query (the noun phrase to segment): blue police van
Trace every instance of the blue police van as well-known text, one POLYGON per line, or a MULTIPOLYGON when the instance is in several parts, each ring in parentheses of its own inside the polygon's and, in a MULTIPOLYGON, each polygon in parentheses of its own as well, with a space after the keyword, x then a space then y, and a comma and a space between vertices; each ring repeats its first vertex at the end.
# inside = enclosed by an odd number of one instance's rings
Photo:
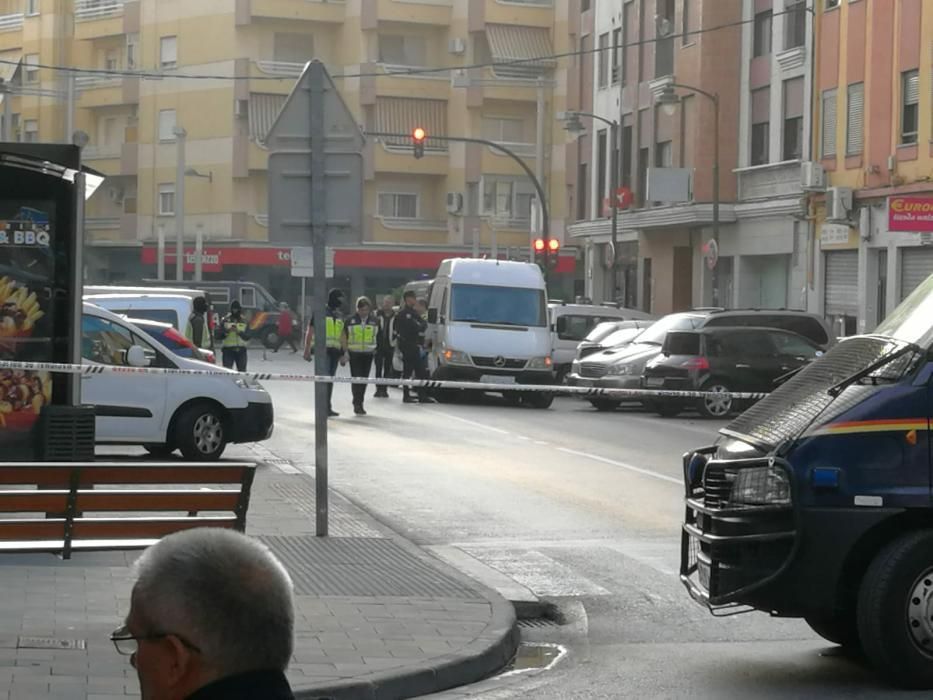
POLYGON ((681 579, 693 598, 720 616, 758 609, 775 616, 803 618, 823 638, 860 651, 890 681, 909 688, 933 689, 933 410, 933 274, 871 334, 846 339, 792 377, 721 431, 717 444, 684 455, 686 509, 682 536, 681 579))

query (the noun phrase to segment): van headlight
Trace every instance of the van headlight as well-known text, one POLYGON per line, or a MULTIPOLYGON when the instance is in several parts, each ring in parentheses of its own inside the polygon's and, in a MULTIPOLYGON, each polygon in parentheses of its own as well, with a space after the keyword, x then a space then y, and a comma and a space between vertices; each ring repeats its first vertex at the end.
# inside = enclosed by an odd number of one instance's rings
POLYGON ((546 356, 542 357, 535 357, 530 359, 525 367, 530 370, 550 370, 552 367, 552 360, 550 356, 546 356))
POLYGON ((252 390, 265 391, 264 387, 256 380, 248 376, 240 376, 235 379, 236 385, 242 389, 247 390, 252 390))
POLYGON ((758 506, 775 505, 791 505, 791 486, 789 477, 785 471, 773 466, 763 466, 741 469, 737 471, 730 494, 730 503, 738 505, 758 506))
POLYGON ((622 363, 624 364, 619 364, 611 365, 607 371, 607 375, 612 375, 617 376, 634 374, 634 367, 631 365, 622 363))
POLYGON ((442 356, 445 364, 454 365, 471 365, 472 363, 470 356, 467 353, 447 348, 443 351, 442 356))

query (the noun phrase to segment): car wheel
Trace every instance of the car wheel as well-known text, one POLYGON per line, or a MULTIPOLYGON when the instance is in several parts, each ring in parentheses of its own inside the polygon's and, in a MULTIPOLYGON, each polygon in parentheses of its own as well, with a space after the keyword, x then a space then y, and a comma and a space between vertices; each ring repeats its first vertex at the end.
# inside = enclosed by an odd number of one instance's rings
POLYGON ((434 398, 440 403, 445 404, 455 403, 460 394, 460 390, 454 389, 436 389, 433 393, 434 398))
POLYGON ((854 610, 833 613, 827 616, 807 616, 805 620, 812 630, 818 635, 828 641, 850 650, 860 650, 860 644, 858 630, 857 618, 854 610))
POLYGON ((552 405, 554 398, 554 394, 550 392, 529 392, 523 397, 522 401, 533 408, 540 409, 547 409, 552 405))
POLYGON ((183 456, 189 461, 216 461, 224 452, 227 440, 224 418, 219 408, 203 402, 186 408, 180 415, 176 423, 176 441, 183 456))
POLYGON ((615 411, 621 405, 620 401, 608 399, 589 399, 592 406, 601 412, 608 412, 615 411))
POLYGON ((274 349, 280 343, 280 338, 276 330, 270 328, 262 332, 261 341, 264 346, 269 349, 274 349))
POLYGON ((933 530, 922 530, 905 535, 892 542, 880 552, 868 568, 860 587, 857 610, 859 635, 864 652, 873 666, 893 683, 912 689, 933 689, 933 530))
POLYGON ((729 387, 720 381, 712 381, 702 387, 701 391, 707 392, 713 395, 698 400, 698 410, 703 417, 712 419, 719 418, 726 418, 733 410, 735 401, 731 396, 731 391, 729 387))
POLYGON ((510 406, 516 407, 522 405, 522 395, 517 392, 503 392, 503 397, 506 403, 510 406))
POLYGON ((166 458, 172 456, 175 451, 175 447, 167 444, 144 444, 143 447, 152 457, 159 458, 166 458))

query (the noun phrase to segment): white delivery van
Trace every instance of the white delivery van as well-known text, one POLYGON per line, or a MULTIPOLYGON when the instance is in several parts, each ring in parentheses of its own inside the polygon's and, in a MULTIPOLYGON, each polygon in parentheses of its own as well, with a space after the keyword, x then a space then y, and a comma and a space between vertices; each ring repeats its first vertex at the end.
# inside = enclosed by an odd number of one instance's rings
POLYGON ((151 454, 163 456, 177 449, 190 461, 213 461, 220 457, 228 443, 258 442, 271 437, 274 417, 271 398, 261 385, 246 376, 196 360, 179 357, 150 336, 119 316, 86 302, 83 306, 81 346, 83 364, 104 367, 152 367, 209 370, 219 374, 203 375, 143 374, 107 372, 82 375, 82 403, 94 405, 96 412, 96 439, 99 444, 120 444, 143 445, 151 454))
MULTIPOLYGON (((461 258, 445 260, 439 266, 431 292, 428 315, 430 351, 428 357, 428 368, 432 379, 472 381, 496 384, 552 384, 554 380, 552 368, 550 332, 548 327, 545 279, 538 265, 522 262, 461 258)), ((554 395, 544 392, 504 392, 508 400, 541 408, 550 406, 554 395)), ((450 400, 458 393, 442 390, 436 393, 440 400, 450 400)))
POLYGON ((184 336, 187 328, 188 321, 193 311, 194 297, 182 294, 170 294, 150 291, 146 293, 85 294, 84 300, 119 315, 170 324, 184 336))
POLYGON ((653 318, 651 314, 638 310, 605 305, 573 304, 561 302, 552 302, 548 307, 552 346, 552 360, 558 383, 563 383, 576 357, 578 346, 595 326, 602 322, 613 321, 643 320, 653 318))

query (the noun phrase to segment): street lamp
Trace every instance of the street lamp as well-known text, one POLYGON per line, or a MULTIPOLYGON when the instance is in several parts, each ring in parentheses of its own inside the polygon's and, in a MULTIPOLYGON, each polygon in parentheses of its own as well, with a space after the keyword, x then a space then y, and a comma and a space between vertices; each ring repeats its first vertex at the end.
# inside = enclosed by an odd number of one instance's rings
MULTIPOLYGON (((720 134, 720 99, 718 94, 709 92, 693 86, 671 82, 666 84, 661 92, 656 96, 655 101, 666 115, 672 116, 682 99, 674 92, 674 88, 680 88, 705 97, 712 102, 714 109, 714 119, 713 142, 714 153, 713 172, 713 239, 717 253, 719 249, 720 219, 720 148, 719 144, 720 134)), ((718 260, 715 260, 711 269, 712 275, 712 305, 720 306, 719 289, 718 260)))
POLYGON ((610 179, 610 201, 612 205, 611 233, 612 249, 612 264, 611 269, 612 277, 613 295, 618 284, 618 252, 619 248, 618 235, 618 209, 617 192, 619 184, 619 172, 622 162, 621 144, 619 136, 619 122, 607 119, 596 114, 576 111, 558 113, 558 119, 564 122, 564 129, 575 136, 581 135, 586 130, 580 118, 584 117, 600 121, 610 127, 610 139, 612 148, 618 147, 619 153, 618 162, 611 168, 610 179))

